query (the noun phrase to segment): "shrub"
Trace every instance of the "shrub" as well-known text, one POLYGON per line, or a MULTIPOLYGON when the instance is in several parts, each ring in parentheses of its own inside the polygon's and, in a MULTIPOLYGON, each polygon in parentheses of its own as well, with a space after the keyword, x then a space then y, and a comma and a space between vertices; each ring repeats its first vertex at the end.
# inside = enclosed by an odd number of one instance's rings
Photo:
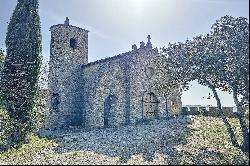
POLYGON ((47 100, 48 94, 47 90, 41 90, 41 88, 38 92, 34 101, 34 105, 33 110, 32 110, 30 115, 32 123, 32 128, 33 132, 35 132, 44 127, 45 127, 46 123, 46 119, 48 115, 48 109, 47 100))
POLYGON ((14 128, 14 124, 15 126, 13 119, 11 119, 9 115, 8 114, 8 113, 4 107, 0 108, 0 151, 2 151, 8 148, 9 144, 10 146, 9 139, 11 135, 11 132, 14 128))

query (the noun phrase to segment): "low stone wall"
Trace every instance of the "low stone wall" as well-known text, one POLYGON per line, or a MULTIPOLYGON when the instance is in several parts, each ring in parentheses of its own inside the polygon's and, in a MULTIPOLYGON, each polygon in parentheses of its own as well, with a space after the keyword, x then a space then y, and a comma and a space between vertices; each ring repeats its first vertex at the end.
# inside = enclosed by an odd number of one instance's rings
MULTIPOLYGON (((202 115, 207 116, 218 117, 220 116, 220 112, 217 109, 217 107, 206 107, 202 106, 198 107, 192 106, 194 107, 182 107, 182 109, 181 114, 184 115, 202 115)), ((233 117, 237 117, 236 112, 233 112, 234 107, 223 107, 222 110, 224 114, 228 117, 232 118, 233 117)))

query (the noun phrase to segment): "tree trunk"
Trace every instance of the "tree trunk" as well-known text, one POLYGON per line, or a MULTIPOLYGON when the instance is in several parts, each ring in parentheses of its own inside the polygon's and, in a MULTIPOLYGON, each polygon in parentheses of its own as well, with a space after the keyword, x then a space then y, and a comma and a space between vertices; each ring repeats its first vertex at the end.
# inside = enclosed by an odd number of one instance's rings
POLYGON ((234 101, 236 105, 237 109, 237 113, 241 128, 241 129, 243 136, 243 142, 241 146, 241 148, 244 154, 249 154, 249 132, 244 116, 244 110, 243 106, 239 101, 237 95, 237 88, 234 88, 233 91, 233 95, 234 101))
POLYGON ((246 124, 244 117, 242 113, 239 114, 239 119, 241 128, 243 135, 243 142, 241 146, 241 148, 244 153, 245 154, 249 154, 249 131, 246 124))
POLYGON ((15 122, 13 129, 11 130, 9 135, 8 142, 8 149, 11 148, 16 147, 14 148, 19 148, 22 144, 27 143, 27 136, 28 134, 26 125, 19 122, 15 122))
POLYGON ((240 148, 239 144, 237 140, 234 132, 224 113, 222 110, 222 108, 220 100, 218 95, 217 92, 213 86, 209 86, 209 87, 212 91, 217 102, 217 107, 223 121, 225 125, 231 141, 232 145, 237 148, 240 148))

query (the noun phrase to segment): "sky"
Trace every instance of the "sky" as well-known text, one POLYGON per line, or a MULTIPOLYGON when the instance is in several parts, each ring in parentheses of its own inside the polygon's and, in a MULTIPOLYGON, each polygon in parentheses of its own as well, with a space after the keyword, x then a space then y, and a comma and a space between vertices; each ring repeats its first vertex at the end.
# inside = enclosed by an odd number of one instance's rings
MULTIPOLYGON (((170 42, 182 42, 187 39, 191 39, 196 36, 209 33, 213 23, 221 17, 226 15, 230 15, 234 17, 239 17, 241 16, 249 18, 249 0, 69 0, 39 0, 39 12, 41 20, 41 24, 43 41, 43 55, 44 59, 49 59, 50 32, 49 29, 52 25, 64 23, 65 18, 69 17, 71 25, 77 26, 89 30, 89 62, 91 62, 132 50, 132 45, 136 43, 138 47, 141 41, 147 42, 147 34, 151 35, 151 41, 154 47, 160 48, 167 45, 170 42)), ((189 90, 183 93, 182 98, 183 105, 216 105, 215 98, 207 100, 208 94, 212 92, 207 88, 198 84, 197 82, 192 82, 189 90)), ((0 47, 5 49, 5 39, 8 22, 17 3, 17 0, 0 0, 0 47)), ((219 92, 219 96, 221 97, 223 106, 235 106, 231 95, 224 92, 219 92)))

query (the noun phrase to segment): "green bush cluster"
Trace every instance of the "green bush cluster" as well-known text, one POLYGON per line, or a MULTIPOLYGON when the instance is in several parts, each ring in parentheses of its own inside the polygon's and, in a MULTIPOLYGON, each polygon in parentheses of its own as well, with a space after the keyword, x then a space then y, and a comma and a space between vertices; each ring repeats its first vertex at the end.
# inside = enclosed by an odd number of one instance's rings
POLYGON ((32 127, 32 131, 35 132, 44 127, 45 127, 46 121, 48 110, 47 100, 48 94, 45 92, 41 90, 39 90, 36 95, 34 102, 34 105, 32 111, 31 110, 30 116, 32 127))
MULTIPOLYGON (((5 107, 6 104, 2 98, 0 98, 0 151, 2 151, 7 149, 12 146, 10 145, 12 144, 10 140, 11 140, 13 136, 16 137, 12 134, 18 129, 23 130, 21 129, 26 127, 22 125, 27 125, 18 123, 18 121, 10 117, 5 107)), ((44 127, 45 125, 46 120, 46 116, 48 112, 47 105, 47 94, 45 93, 41 93, 41 91, 38 91, 37 96, 34 102, 34 106, 29 116, 30 116, 31 121, 30 126, 31 124, 31 132, 35 132, 44 127)))
POLYGON ((11 135, 11 131, 13 130, 15 125, 14 123, 15 123, 13 119, 11 119, 9 115, 8 114, 8 113, 5 108, 1 107, 3 108, 0 107, 0 151, 2 151, 8 148, 8 147, 10 143, 9 144, 9 139, 11 135))

